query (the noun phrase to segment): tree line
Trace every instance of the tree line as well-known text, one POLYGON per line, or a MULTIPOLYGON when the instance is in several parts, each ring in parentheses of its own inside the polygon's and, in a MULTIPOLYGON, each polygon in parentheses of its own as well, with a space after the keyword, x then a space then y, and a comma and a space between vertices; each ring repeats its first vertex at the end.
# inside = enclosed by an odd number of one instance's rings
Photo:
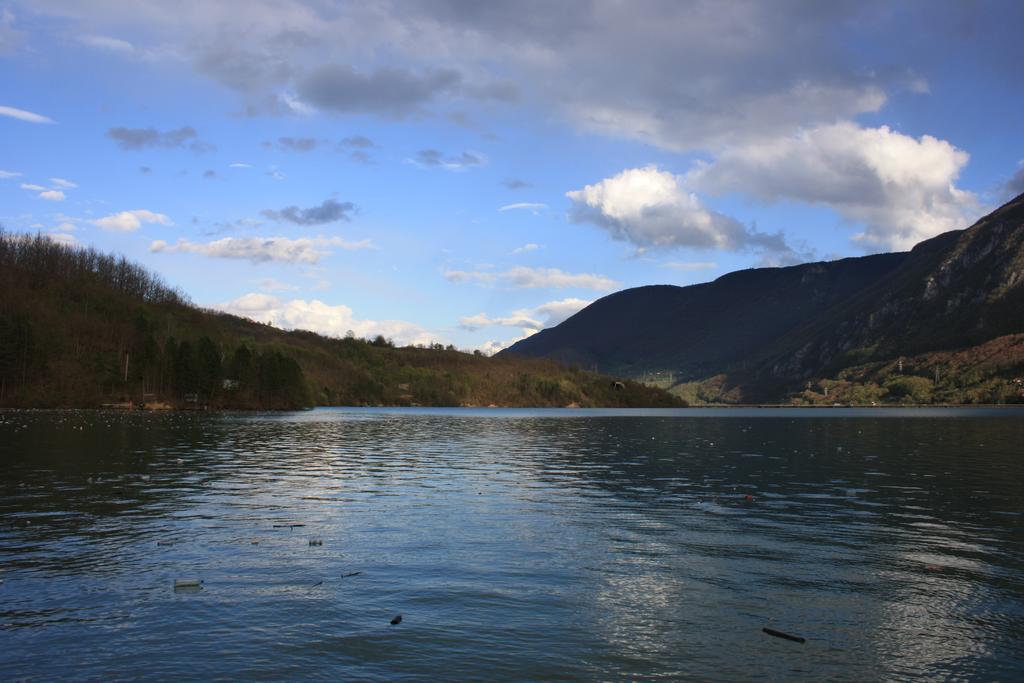
POLYGON ((104 254, 92 249, 57 243, 42 235, 11 234, 0 229, 0 406, 84 406, 110 402, 165 403, 178 407, 296 408, 311 405, 310 392, 299 364, 280 350, 241 341, 207 323, 203 314, 190 305, 186 297, 154 274, 122 257, 104 254))

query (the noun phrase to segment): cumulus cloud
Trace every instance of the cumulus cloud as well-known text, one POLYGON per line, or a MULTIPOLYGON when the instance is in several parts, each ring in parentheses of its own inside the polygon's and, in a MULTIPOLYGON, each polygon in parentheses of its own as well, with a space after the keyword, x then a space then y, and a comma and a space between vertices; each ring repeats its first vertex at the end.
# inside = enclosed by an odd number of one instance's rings
POLYGON ((413 161, 420 166, 442 168, 446 170, 457 171, 464 170, 471 167, 483 165, 487 160, 482 154, 465 151, 457 155, 446 155, 439 150, 430 148, 418 151, 413 161))
POLYGON ((258 293, 249 293, 237 299, 218 305, 219 310, 273 325, 280 328, 309 330, 327 336, 342 337, 351 329, 358 337, 371 338, 380 335, 393 339, 400 345, 417 344, 427 344, 439 340, 439 336, 429 332, 415 323, 397 320, 365 320, 356 318, 352 309, 344 305, 331 305, 319 300, 306 300, 300 299, 286 300, 270 295, 258 293))
POLYGON ((154 241, 150 246, 150 251, 155 253, 166 252, 194 253, 209 257, 248 260, 255 264, 274 261, 289 263, 301 263, 316 264, 322 258, 330 254, 329 247, 335 247, 347 250, 367 249, 373 247, 369 239, 354 242, 338 237, 329 237, 319 236, 314 238, 258 237, 239 238, 229 237, 205 243, 197 243, 182 239, 173 245, 161 240, 154 241))
POLYGON ((51 124, 56 123, 51 118, 29 111, 7 106, 0 106, 0 116, 5 116, 27 122, 41 124, 51 124))
POLYGON ((302 209, 297 206, 289 206, 278 211, 269 209, 261 211, 261 215, 276 221, 284 221, 304 226, 320 225, 338 221, 351 221, 350 214, 356 211, 355 205, 350 202, 339 202, 333 199, 327 199, 318 206, 302 209))
POLYGON ((516 248, 512 250, 511 254, 518 254, 531 252, 540 249, 542 246, 535 243, 528 243, 524 245, 516 248))
POLYGON ((199 139, 197 131, 192 126, 184 126, 180 128, 164 131, 160 131, 154 128, 136 128, 118 127, 110 128, 105 136, 116 142, 121 149, 129 151, 137 151, 154 148, 181 149, 185 148, 197 153, 204 153, 214 150, 212 145, 199 139))
POLYGON ((606 291, 619 287, 621 283, 601 275, 589 274, 571 274, 556 268, 536 268, 517 266, 500 273, 481 270, 470 271, 460 270, 445 270, 444 277, 449 281, 455 283, 470 283, 486 285, 498 284, 515 288, 576 288, 606 291))
POLYGON ((576 222, 589 222, 605 230, 615 239, 625 241, 642 249, 684 247, 703 249, 784 251, 788 248, 781 234, 767 234, 749 230, 733 218, 706 208, 697 196, 684 188, 682 178, 653 166, 628 169, 616 175, 578 190, 567 192, 566 196, 572 201, 570 219, 576 222))
POLYGON ((143 209, 124 211, 91 221, 91 223, 105 230, 112 231, 128 232, 138 230, 144 223, 149 224, 154 223, 162 225, 172 225, 172 222, 168 216, 143 209))
POLYGON ((48 190, 39 193, 39 197, 46 200, 53 201, 64 201, 66 197, 62 191, 58 190, 48 190))
POLYGON ((948 230, 965 227, 980 206, 975 194, 958 189, 954 184, 970 155, 947 142, 927 135, 916 138, 893 131, 889 127, 863 128, 849 121, 801 131, 797 134, 730 148, 686 176, 688 185, 708 193, 744 192, 766 201, 790 200, 830 206, 847 220, 865 228, 853 238, 868 250, 907 249, 924 239, 948 230))
POLYGON ((560 300, 552 301, 533 308, 518 309, 507 316, 490 317, 483 313, 477 315, 460 318, 460 327, 469 331, 475 331, 481 328, 495 326, 523 328, 523 331, 535 331, 557 325, 592 303, 592 300, 587 300, 576 298, 568 298, 560 300))

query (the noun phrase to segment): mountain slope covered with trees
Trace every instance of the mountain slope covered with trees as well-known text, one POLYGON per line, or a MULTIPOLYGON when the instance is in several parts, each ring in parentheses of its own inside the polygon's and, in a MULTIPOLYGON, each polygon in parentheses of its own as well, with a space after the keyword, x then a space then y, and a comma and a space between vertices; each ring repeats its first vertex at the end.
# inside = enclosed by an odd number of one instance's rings
POLYGON ((303 331, 289 332, 231 315, 196 308, 183 295, 140 266, 120 257, 56 243, 45 237, 0 233, 0 407, 92 407, 109 404, 149 405, 153 407, 287 409, 317 405, 534 406, 677 406, 682 401, 663 391, 630 381, 620 382, 547 359, 491 358, 444 348, 395 347, 386 340, 334 339, 303 331))

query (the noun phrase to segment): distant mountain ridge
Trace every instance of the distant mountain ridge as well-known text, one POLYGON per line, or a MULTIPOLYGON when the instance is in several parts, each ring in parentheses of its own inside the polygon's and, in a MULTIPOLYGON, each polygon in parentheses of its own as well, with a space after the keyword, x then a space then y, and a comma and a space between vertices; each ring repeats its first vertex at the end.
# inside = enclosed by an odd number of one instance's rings
POLYGON ((555 358, 604 372, 639 378, 655 373, 681 384, 720 376, 745 401, 777 400, 810 379, 832 376, 847 367, 904 356, 976 346, 1001 336, 1024 332, 1024 194, 964 230, 952 231, 918 244, 909 252, 874 255, 780 268, 751 269, 727 274, 712 282, 685 287, 658 285, 624 290, 598 300, 559 325, 516 343, 502 354, 555 358))

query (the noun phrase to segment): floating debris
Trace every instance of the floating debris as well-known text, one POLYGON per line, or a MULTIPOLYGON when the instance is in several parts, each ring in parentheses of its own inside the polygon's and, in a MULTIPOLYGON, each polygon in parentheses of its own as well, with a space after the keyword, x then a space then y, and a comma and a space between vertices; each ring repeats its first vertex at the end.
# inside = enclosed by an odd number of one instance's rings
POLYGON ((766 627, 761 630, 769 635, 799 643, 806 643, 805 638, 785 633, 766 627))
POLYGON ((396 615, 390 622, 391 625, 397 625, 401 623, 402 621, 402 615, 396 615))
POLYGON ((359 571, 355 571, 357 572, 353 572, 345 574, 344 574, 342 578, 345 578, 357 576, 361 574, 363 572, 359 571))
POLYGON ((187 589, 199 589, 202 587, 203 581, 199 579, 176 579, 174 582, 174 590, 187 589))
POLYGON ((321 539, 310 539, 309 542, 309 546, 322 546, 323 544, 323 540, 321 539))
POLYGON ((322 580, 314 584, 313 585, 312 587, 316 587, 320 586, 324 583, 322 580))
POLYGON ((293 528, 304 527, 306 524, 297 523, 292 524, 274 524, 272 528, 293 528))
POLYGON ((251 541, 251 545, 259 545, 259 541, 258 539, 254 539, 251 541))

